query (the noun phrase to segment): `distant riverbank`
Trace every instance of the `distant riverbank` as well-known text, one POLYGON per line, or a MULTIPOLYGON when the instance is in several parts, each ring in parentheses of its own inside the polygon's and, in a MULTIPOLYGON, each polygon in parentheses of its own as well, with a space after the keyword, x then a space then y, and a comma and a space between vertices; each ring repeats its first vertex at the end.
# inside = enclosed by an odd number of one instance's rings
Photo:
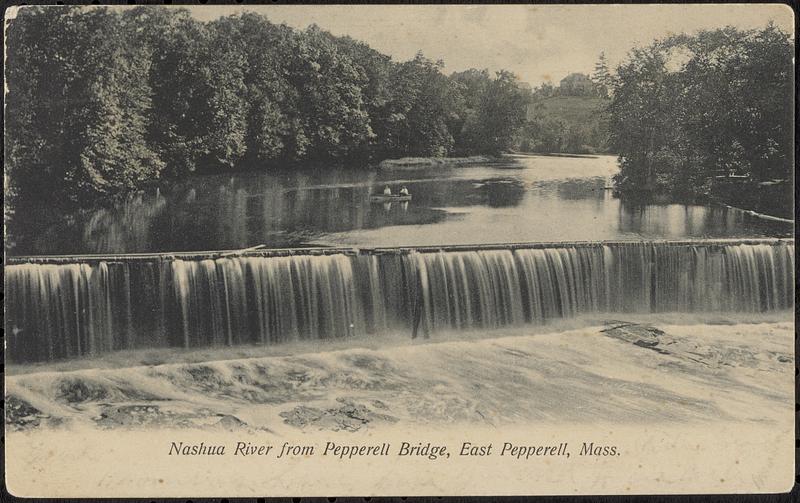
POLYGON ((462 165, 479 164, 490 162, 498 162, 502 158, 481 155, 480 156, 460 157, 406 157, 398 159, 389 159, 381 161, 377 166, 381 169, 411 169, 444 165, 454 165, 458 166, 462 165))
POLYGON ((603 155, 615 155, 610 153, 598 153, 594 154, 586 153, 556 153, 544 152, 522 151, 517 152, 513 154, 522 155, 544 156, 551 157, 582 158, 596 159, 603 155))

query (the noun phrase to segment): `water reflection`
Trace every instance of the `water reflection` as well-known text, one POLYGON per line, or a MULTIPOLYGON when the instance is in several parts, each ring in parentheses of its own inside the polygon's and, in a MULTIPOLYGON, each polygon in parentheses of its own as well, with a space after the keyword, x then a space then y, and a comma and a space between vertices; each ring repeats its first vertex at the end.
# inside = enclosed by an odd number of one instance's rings
POLYGON ((519 180, 511 179, 491 179, 485 181, 480 185, 480 189, 486 199, 486 202, 489 207, 497 208, 518 206, 522 201, 524 194, 524 186, 519 180))
POLYGON ((694 205, 627 205, 612 197, 604 187, 616 168, 612 158, 517 157, 515 167, 491 165, 390 172, 335 170, 322 173, 242 174, 231 176, 198 176, 182 183, 137 194, 112 208, 77 214, 47 224, 41 215, 16 215, 11 224, 18 242, 13 254, 108 253, 234 249, 263 244, 273 247, 300 246, 308 244, 397 245, 521 241, 561 241, 700 237, 791 236, 791 225, 765 221, 726 208, 694 205), (405 184, 414 198, 410 202, 370 203, 370 194, 380 193, 387 184, 395 191, 405 184))
POLYGON ((619 230, 623 233, 635 233, 650 237, 676 238, 689 237, 730 237, 746 235, 745 230, 755 236, 789 236, 787 225, 755 218, 737 210, 724 207, 674 204, 660 205, 631 205, 619 204, 619 230))
POLYGON ((606 200, 611 199, 612 191, 604 189, 605 181, 604 177, 591 177, 583 179, 569 179, 561 181, 557 184, 557 190, 559 198, 566 200, 571 200, 594 199, 606 200))
POLYGON ((145 198, 142 194, 136 194, 126 200, 114 209, 101 209, 89 214, 83 229, 82 238, 88 249, 92 250, 97 253, 116 253, 120 250, 135 249, 138 243, 151 241, 149 235, 152 222, 166 208, 167 202, 158 189, 152 197, 145 198))

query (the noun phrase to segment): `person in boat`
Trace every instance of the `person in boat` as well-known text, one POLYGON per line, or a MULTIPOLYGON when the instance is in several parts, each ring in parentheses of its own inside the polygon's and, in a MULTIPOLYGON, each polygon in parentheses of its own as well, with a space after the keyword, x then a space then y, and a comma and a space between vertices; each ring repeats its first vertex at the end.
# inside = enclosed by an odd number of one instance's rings
POLYGON ((387 185, 386 185, 383 191, 383 195, 386 196, 391 196, 392 194, 390 187, 387 185))
POLYGON ((410 195, 408 190, 406 186, 403 186, 399 192, 400 196, 408 196, 410 195))

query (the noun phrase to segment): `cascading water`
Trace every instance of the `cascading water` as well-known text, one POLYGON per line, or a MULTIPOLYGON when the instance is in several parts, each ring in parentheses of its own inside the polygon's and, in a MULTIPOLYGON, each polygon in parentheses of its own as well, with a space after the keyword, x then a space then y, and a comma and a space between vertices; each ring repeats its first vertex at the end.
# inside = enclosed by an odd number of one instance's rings
POLYGON ((188 347, 250 343, 271 344, 292 340, 347 337, 410 329, 417 322, 427 334, 448 329, 488 328, 537 322, 595 312, 696 312, 719 311, 754 312, 792 308, 794 296, 794 244, 786 240, 761 244, 696 243, 692 244, 652 243, 593 244, 468 251, 436 251, 318 255, 221 257, 214 259, 94 260, 89 263, 20 263, 5 267, 7 349, 11 361, 38 361, 93 355, 115 350, 148 347, 188 347))

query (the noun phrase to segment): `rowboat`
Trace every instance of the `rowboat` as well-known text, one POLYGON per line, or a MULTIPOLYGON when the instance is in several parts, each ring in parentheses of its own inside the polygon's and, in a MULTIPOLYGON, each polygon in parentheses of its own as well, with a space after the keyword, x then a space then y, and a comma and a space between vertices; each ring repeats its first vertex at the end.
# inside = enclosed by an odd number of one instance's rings
POLYGON ((377 195, 370 195, 370 202, 375 203, 395 202, 399 202, 410 201, 412 197, 411 195, 386 195, 381 194, 377 195))

